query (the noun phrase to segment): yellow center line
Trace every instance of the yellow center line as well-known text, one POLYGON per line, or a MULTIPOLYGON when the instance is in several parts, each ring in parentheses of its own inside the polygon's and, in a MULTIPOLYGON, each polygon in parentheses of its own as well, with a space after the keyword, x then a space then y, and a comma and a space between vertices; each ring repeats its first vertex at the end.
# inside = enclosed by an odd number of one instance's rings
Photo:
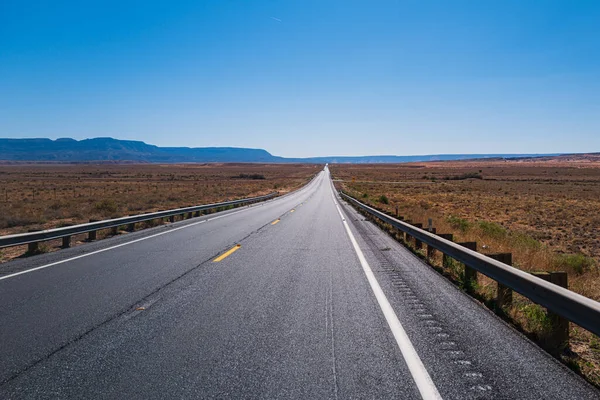
POLYGON ((238 244, 223 254, 213 260, 213 262, 219 262, 221 261, 239 249, 241 246, 242 245, 238 244))
POLYGON ((292 213, 296 210, 294 209, 293 209, 289 212, 292 213))
POLYGON ((280 219, 278 219, 274 221, 270 224, 273 225, 274 225, 278 223, 279 221, 280 223, 280 219))

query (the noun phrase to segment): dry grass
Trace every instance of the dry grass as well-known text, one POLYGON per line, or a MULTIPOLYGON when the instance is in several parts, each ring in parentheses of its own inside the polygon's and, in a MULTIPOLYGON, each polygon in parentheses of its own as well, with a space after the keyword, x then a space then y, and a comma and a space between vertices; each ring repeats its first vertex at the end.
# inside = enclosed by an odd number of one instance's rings
MULTIPOLYGON (((430 218, 438 233, 452 233, 456 242, 476 241, 480 252, 488 254, 509 252, 513 254, 514 266, 527 271, 567 271, 570 289, 594 300, 600 300, 600 238, 597 233, 600 222, 600 162, 592 160, 576 160, 560 161, 549 159, 542 161, 481 161, 449 162, 391 165, 330 165, 333 177, 340 180, 337 185, 359 199, 391 214, 397 213, 414 223, 422 223, 426 227, 430 218)), ((563 353, 562 358, 594 383, 600 386, 600 346, 597 337, 571 323, 571 350, 563 353)), ((506 312, 508 318, 526 333, 539 341, 543 341, 548 317, 545 310, 521 296, 515 296, 514 306, 506 312)), ((474 294, 489 305, 495 297, 495 282, 484 276, 480 276, 474 294)), ((464 267, 456 263, 442 272, 461 285, 464 267)), ((440 265, 440 260, 429 260, 435 265, 440 265)))
MULTIPOLYGON (((106 164, 96 165, 37 164, 33 165, 0 165, 0 235, 4 235, 86 222, 92 219, 98 220, 155 211, 262 195, 277 191, 285 193, 301 186, 320 170, 321 166, 313 165, 236 164, 208 164, 158 165, 154 164, 122 165, 106 164)), ((24 254, 23 247, 0 250, 0 263, 24 254)), ((44 248, 49 251, 56 249, 57 243, 51 243, 44 248)), ((99 238, 107 233, 99 232, 99 238)))

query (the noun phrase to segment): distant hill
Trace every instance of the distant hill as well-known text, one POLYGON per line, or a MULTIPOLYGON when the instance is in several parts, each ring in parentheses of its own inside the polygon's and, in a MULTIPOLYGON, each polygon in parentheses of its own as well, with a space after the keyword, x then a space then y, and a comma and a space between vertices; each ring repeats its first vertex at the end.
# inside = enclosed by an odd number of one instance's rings
MULTIPOLYGON (((0 161, 33 162, 133 162, 166 163, 207 162, 239 162, 272 163, 395 163, 433 161, 460 160, 483 158, 513 158, 536 157, 541 155, 529 154, 479 154, 400 156, 386 155, 353 157, 341 156, 306 158, 286 158, 275 156, 262 149, 239 148, 229 147, 204 147, 200 148, 178 147, 159 147, 139 141, 120 140, 111 138, 99 138, 80 140, 66 138, 57 140, 45 139, 0 139, 0 161)), ((556 156, 547 154, 541 156, 556 156)))
POLYGON ((78 141, 73 139, 0 139, 0 160, 13 161, 42 161, 65 162, 108 161, 131 161, 161 163, 200 162, 280 162, 278 157, 273 156, 265 150, 257 149, 222 147, 189 148, 185 147, 159 147, 139 141, 120 140, 109 138, 95 138, 78 141))

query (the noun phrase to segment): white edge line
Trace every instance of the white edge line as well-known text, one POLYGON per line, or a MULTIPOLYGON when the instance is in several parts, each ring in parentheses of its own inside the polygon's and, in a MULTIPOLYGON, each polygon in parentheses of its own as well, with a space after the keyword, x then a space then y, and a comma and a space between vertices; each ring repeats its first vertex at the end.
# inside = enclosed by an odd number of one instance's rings
POLYGON ((0 281, 20 275, 43 269, 89 256, 107 251, 128 245, 159 236, 204 223, 209 221, 226 217, 248 210, 248 208, 244 208, 244 209, 229 213, 229 214, 218 216, 189 224, 145 237, 98 250, 55 262, 26 270, 4 276, 0 276, 0 281))
POLYGON ((380 286, 356 240, 336 200, 332 190, 332 195, 334 202, 343 224, 358 257, 361 265, 374 294, 389 326, 418 389, 423 399, 442 399, 441 396, 399 320, 396 314, 380 286))

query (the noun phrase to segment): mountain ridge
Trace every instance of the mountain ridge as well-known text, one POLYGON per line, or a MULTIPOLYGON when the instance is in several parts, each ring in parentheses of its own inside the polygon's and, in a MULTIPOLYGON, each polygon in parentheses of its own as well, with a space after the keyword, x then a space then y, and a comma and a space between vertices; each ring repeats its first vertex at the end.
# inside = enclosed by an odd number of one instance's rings
POLYGON ((359 156, 339 156, 296 158, 288 158, 276 156, 263 149, 232 147, 161 147, 140 141, 115 139, 106 137, 78 140, 67 138, 52 139, 42 138, 20 139, 0 138, 0 161, 28 162, 137 162, 160 163, 211 162, 285 163, 395 163, 429 161, 445 161, 475 159, 540 157, 556 156, 561 154, 450 154, 401 156, 389 155, 359 156))

